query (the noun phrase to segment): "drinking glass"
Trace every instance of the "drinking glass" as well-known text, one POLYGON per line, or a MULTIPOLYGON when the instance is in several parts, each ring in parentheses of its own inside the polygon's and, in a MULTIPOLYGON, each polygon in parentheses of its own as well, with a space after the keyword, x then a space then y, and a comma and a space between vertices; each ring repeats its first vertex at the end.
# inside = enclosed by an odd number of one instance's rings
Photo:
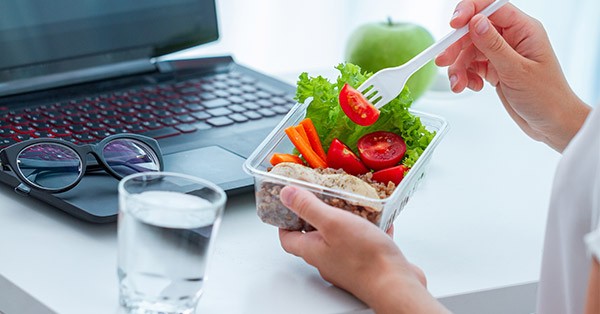
POLYGON ((227 197, 223 190, 215 184, 205 180, 182 174, 162 172, 145 172, 128 176, 121 180, 119 188, 118 243, 118 270, 120 302, 130 313, 193 313, 203 290, 206 267, 222 216, 227 197))

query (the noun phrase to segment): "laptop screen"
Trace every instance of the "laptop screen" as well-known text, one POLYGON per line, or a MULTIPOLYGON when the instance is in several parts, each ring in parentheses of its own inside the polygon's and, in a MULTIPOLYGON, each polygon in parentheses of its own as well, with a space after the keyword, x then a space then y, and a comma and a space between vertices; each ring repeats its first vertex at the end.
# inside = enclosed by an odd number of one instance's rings
POLYGON ((75 62, 79 58, 87 60, 92 56, 101 55, 94 61, 108 63, 130 59, 157 56, 216 40, 218 36, 215 0, 53 0, 20 0, 16 1, 1 1, 0 10, 0 71, 18 67, 41 67, 39 65, 68 60, 75 62), (111 56, 113 52, 117 57, 111 56))

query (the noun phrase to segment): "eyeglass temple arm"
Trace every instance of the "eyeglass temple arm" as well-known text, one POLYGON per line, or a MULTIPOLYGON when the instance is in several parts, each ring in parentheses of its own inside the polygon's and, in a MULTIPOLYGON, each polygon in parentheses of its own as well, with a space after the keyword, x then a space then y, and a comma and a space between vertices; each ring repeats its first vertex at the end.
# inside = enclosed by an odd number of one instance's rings
POLYGON ((6 155, 4 149, 0 150, 0 168, 5 171, 10 171, 11 169, 6 161, 6 155))
MULTIPOLYGON (((58 170, 71 168, 71 166, 55 167, 57 166, 43 166, 39 165, 33 166, 22 165, 21 168, 24 169, 34 169, 40 172, 47 170, 58 170)), ((124 166, 133 170, 140 171, 145 169, 136 166, 136 164, 131 164, 124 162, 120 162, 115 164, 115 166, 124 166)), ((94 164, 87 167, 86 172, 92 172, 104 170, 102 166, 98 164, 94 164)), ((11 170, 8 165, 0 164, 3 170, 9 171, 11 170)))
MULTIPOLYGON (((115 163, 113 160, 113 166, 122 166, 128 168, 137 172, 140 172, 147 171, 147 168, 137 167, 138 164, 134 164, 125 162, 121 162, 115 163)), ((94 164, 87 167, 86 172, 92 172, 104 170, 102 166, 98 164, 94 164)))
MULTIPOLYGON (((14 190, 17 194, 24 195, 26 196, 30 194, 31 190, 32 189, 22 182, 20 182, 14 189, 14 190)), ((12 170, 8 165, 3 163, 0 160, 0 168, 4 171, 12 171, 12 170)))

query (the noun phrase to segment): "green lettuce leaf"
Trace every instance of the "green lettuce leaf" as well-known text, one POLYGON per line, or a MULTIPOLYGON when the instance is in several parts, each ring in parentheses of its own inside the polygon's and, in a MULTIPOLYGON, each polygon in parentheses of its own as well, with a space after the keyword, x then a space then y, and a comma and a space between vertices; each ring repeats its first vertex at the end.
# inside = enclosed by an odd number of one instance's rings
POLYGON ((296 100, 303 103, 310 98, 310 102, 307 110, 306 117, 312 120, 318 132, 326 152, 332 140, 336 138, 346 144, 356 153, 357 149, 356 145, 359 138, 366 134, 376 131, 389 131, 400 135, 405 141, 408 148, 402 163, 411 168, 433 138, 435 133, 427 130, 422 124, 419 118, 407 111, 413 100, 406 86, 399 96, 380 109, 380 117, 373 125, 365 127, 355 124, 343 112, 339 104, 339 92, 346 83, 356 88, 372 75, 372 73, 363 73, 358 65, 343 63, 335 67, 341 73, 334 83, 321 76, 311 77, 305 72, 300 75, 297 85, 296 100))

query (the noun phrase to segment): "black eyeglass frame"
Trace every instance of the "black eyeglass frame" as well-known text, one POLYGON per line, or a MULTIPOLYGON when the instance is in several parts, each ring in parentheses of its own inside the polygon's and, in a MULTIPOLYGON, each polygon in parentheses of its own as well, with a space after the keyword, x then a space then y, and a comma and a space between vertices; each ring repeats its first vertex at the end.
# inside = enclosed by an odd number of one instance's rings
POLYGON ((59 193, 67 191, 79 184, 88 169, 88 164, 87 155, 90 154, 96 159, 99 167, 118 180, 124 177, 113 170, 107 163, 102 152, 103 148, 110 142, 121 139, 129 139, 137 141, 147 146, 151 149, 159 163, 159 171, 164 171, 164 164, 162 152, 158 143, 155 139, 137 134, 123 133, 111 135, 94 144, 77 144, 58 138, 37 138, 19 142, 0 150, 0 163, 2 170, 10 170, 16 175, 20 182, 30 188, 50 193, 59 193), (67 186, 53 189, 37 185, 24 177, 17 164, 17 159, 22 151, 29 147, 38 144, 54 144, 61 145, 73 150, 77 154, 80 159, 82 168, 76 180, 67 186))

